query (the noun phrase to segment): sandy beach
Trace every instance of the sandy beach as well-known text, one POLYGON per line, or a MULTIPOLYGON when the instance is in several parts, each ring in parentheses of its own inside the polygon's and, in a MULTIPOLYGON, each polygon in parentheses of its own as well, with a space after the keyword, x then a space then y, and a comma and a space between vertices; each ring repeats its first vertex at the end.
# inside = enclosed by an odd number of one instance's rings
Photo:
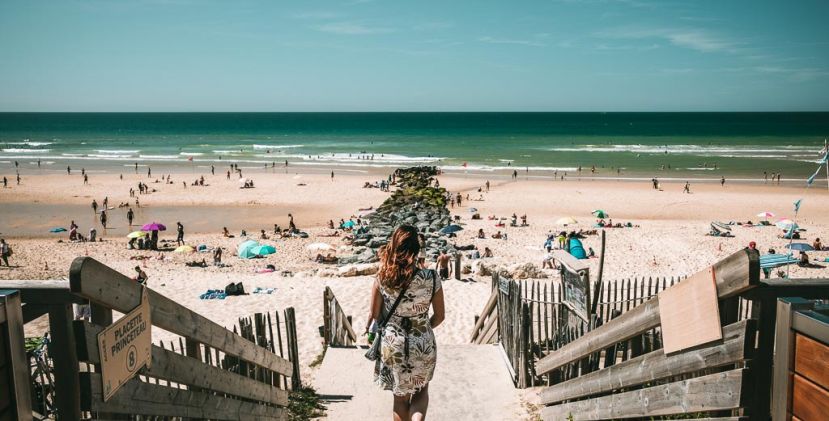
MULTIPOLYGON (((327 220, 348 219, 362 208, 377 207, 389 193, 362 185, 385 178, 386 174, 336 174, 332 181, 330 173, 252 173, 255 189, 240 189, 238 179, 206 175, 206 187, 191 186, 193 174, 172 174, 173 184, 150 183, 144 174, 97 174, 84 186, 80 178, 54 175, 28 176, 22 184, 0 191, 1 231, 14 250, 10 268, 0 267, 1 279, 66 279, 70 263, 76 256, 91 256, 131 277, 137 264, 149 275, 149 286, 225 326, 232 326, 238 317, 290 307, 296 308, 304 380, 313 381, 315 370, 307 366, 323 350, 317 327, 322 324, 322 291, 330 286, 360 332, 365 325, 370 277, 339 277, 335 266, 315 263, 306 245, 323 241, 337 248, 345 247, 340 237, 325 237, 327 220), (136 210, 136 225, 155 220, 168 224, 160 239, 174 241, 176 220, 184 223, 187 244, 224 247, 226 267, 190 268, 184 262, 211 258, 210 254, 127 250, 125 234, 130 231, 119 202, 135 203, 127 191, 141 180, 157 191, 139 196, 141 207, 136 210), (73 218, 85 234, 96 219, 89 205, 93 198, 100 202, 108 195, 111 221, 106 231, 95 221, 101 243, 69 243, 67 233, 49 234, 48 227, 66 227, 73 218), (233 255, 242 229, 254 238, 264 229, 270 238, 260 241, 276 246, 277 253, 261 259, 242 260, 233 255), (199 295, 208 289, 220 289, 231 282, 242 282, 247 290, 275 288, 274 294, 254 294, 222 300, 200 300, 199 295), (286 225, 291 212, 299 228, 309 233, 309 238, 272 238, 273 224, 286 225), (273 273, 255 273, 270 263, 278 269, 273 273), (219 231, 226 226, 237 238, 224 238, 219 231), (146 260, 132 260, 137 256, 147 256, 146 260)), ((615 222, 632 223, 636 227, 608 229, 604 279, 609 280, 639 276, 686 276, 756 241, 762 252, 771 247, 782 252, 787 241, 777 237, 783 232, 775 227, 733 227, 734 238, 706 237, 710 221, 758 221, 757 212, 770 211, 781 217, 793 217, 792 202, 803 197, 798 223, 805 228, 803 243, 829 236, 829 196, 825 189, 756 184, 692 184, 690 195, 682 192, 684 183, 664 183, 655 191, 649 182, 598 181, 555 181, 490 174, 456 174, 439 176, 440 185, 464 197, 463 205, 451 208, 464 227, 453 243, 491 249, 495 257, 482 259, 487 266, 532 263, 540 267, 547 233, 563 230, 555 221, 568 215, 579 222, 566 230, 592 229, 596 219, 590 211, 603 208, 615 222), (508 227, 511 214, 527 215, 528 227, 508 227), (507 218, 507 228, 496 227, 490 215, 507 218), (471 207, 477 208, 483 219, 471 220, 471 207), (490 238, 500 230, 508 239, 490 238), (479 228, 485 231, 485 239, 476 238, 479 228), (491 184, 489 193, 483 186, 488 179, 491 184)), ((439 345, 465 344, 477 313, 490 295, 490 278, 471 273, 467 282, 446 281, 447 320, 437 331, 439 345)), ((791 277, 825 277, 828 269, 791 266, 791 277)), ((588 235, 583 244, 600 252, 599 235, 588 235)), ((26 326, 33 335, 47 324, 46 319, 26 326)), ((813 252, 810 257, 824 260, 829 252, 813 252)), ((547 268, 543 276, 555 279, 558 274, 547 268)), ((598 259, 590 259, 591 271, 598 271, 598 259)), ((169 339, 159 332, 156 339, 169 339)), ((475 268, 477 262, 464 260, 475 268)))

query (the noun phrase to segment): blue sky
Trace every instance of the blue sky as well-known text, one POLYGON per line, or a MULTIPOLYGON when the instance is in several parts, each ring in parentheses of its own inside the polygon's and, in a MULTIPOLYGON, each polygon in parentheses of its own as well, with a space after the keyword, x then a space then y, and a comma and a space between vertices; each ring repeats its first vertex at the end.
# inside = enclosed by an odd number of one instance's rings
POLYGON ((585 0, 512 1, 428 1, 378 0, 304 1, 78 0, 66 1, 4 0, 0 2, 0 111, 578 111, 829 110, 829 1, 717 1, 585 0))

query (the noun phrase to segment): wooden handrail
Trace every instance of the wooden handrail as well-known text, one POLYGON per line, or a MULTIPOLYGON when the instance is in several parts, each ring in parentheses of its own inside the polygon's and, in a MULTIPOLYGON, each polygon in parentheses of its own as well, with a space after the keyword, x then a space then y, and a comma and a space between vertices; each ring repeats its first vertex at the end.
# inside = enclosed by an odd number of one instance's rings
MULTIPOLYGON (((150 289, 149 296, 151 307, 152 324, 168 331, 221 350, 226 353, 287 376, 292 375, 292 363, 249 341, 245 340, 205 317, 150 289)), ((116 271, 89 257, 79 257, 74 260, 70 269, 70 287, 72 292, 108 308, 124 313, 130 311, 140 303, 142 292, 139 284, 116 271)))
POLYGON ((350 346, 357 342, 357 336, 353 329, 352 325, 349 318, 344 312, 337 299, 330 287, 326 287, 324 291, 323 310, 324 323, 323 330, 324 339, 327 345, 338 346, 350 346), (341 338, 342 334, 346 334, 346 338, 341 338))
MULTIPOLYGON (((542 375, 567 364, 578 360, 615 344, 626 340, 658 326, 660 322, 658 297, 654 297, 644 303, 599 327, 585 334, 581 337, 539 360, 536 366, 537 374, 542 375)), ((759 252, 748 249, 743 249, 697 274, 706 273, 713 269, 719 299, 727 298, 756 287, 759 282, 759 252)))
POLYGON ((488 319, 492 319, 492 314, 496 309, 497 300, 499 292, 497 288, 494 289, 485 305, 483 310, 474 327, 470 338, 470 342, 474 342, 482 332, 482 330, 485 326, 485 321, 488 319))

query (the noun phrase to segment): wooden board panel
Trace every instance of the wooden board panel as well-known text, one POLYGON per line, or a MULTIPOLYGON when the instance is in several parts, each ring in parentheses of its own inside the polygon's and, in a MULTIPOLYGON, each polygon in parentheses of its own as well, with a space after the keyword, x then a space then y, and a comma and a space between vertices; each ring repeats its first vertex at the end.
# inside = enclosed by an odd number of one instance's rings
POLYGON ((718 340, 722 338, 717 291, 716 290, 714 268, 709 269, 699 272, 668 289, 663 291, 658 294, 660 305, 659 309, 664 351, 668 354, 718 340))
MULTIPOLYGON (((152 345, 152 367, 141 369, 140 374, 171 381, 187 385, 225 393, 249 399, 267 402, 278 405, 287 406, 288 402, 288 392, 282 389, 203 363, 198 360, 152 345)), ((79 347, 79 359, 96 364, 100 363, 100 357, 97 345, 97 335, 103 328, 83 321, 75 321, 75 329, 79 343, 85 344, 79 347)))
POLYGON ((740 407, 743 387, 743 369, 734 370, 648 388, 553 406, 542 409, 542 416, 545 421, 561 421, 572 415, 574 420, 583 421, 650 417, 655 416, 735 409, 740 407))
POLYGON ((802 376, 794 374, 793 381, 792 414, 804 421, 821 421, 826 420, 829 413, 829 392, 821 388, 802 376))
MULTIPOLYGON (((11 403, 13 398, 12 398, 11 394, 13 390, 11 383, 11 376, 8 369, 8 366, 0 366, 0 412, 2 412, 8 408, 11 403)), ((0 329, 0 333, 2 333, 2 329, 0 329)), ((0 342, 0 347, 2 344, 0 342)))
MULTIPOLYGON (((151 289, 150 294, 153 325, 220 350, 284 375, 290 376, 292 371, 292 363, 253 343, 238 336, 218 324, 151 289)), ((124 313, 130 311, 140 303, 142 287, 122 274, 89 257, 79 257, 74 260, 70 269, 70 285, 73 292, 114 310, 124 313)))
POLYGON ((81 382, 83 386, 82 403, 84 410, 113 413, 151 415, 170 417, 205 418, 220 420, 258 419, 283 420, 287 418, 287 411, 280 408, 256 404, 195 391, 174 388, 142 382, 138 379, 133 379, 128 382, 108 402, 103 402, 100 373, 81 373, 81 382))
POLYGON ((795 358, 794 371, 819 386, 825 389, 829 389, 829 346, 828 346, 806 336, 798 333, 796 335, 795 358))
POLYGON ((725 343, 689 352, 666 356, 662 350, 655 351, 547 388, 541 394, 542 403, 548 404, 630 387, 665 378, 703 369, 719 367, 741 361, 748 357, 753 345, 755 324, 753 320, 746 320, 727 326, 724 330, 725 343), (751 334, 746 335, 747 329, 751 334))

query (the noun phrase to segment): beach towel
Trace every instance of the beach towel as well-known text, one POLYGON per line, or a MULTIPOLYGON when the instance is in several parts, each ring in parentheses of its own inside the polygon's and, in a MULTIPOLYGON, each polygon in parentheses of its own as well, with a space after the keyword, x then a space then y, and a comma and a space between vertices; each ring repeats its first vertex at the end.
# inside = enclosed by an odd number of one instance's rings
POLYGON ((204 300, 207 299, 225 299, 227 295, 226 295, 224 291, 220 290, 207 290, 207 291, 199 296, 199 298, 204 300))
POLYGON ((253 290, 252 294, 272 294, 275 290, 275 288, 265 288, 257 287, 253 290))
POLYGON ((569 245, 569 251, 571 255, 578 259, 586 259, 587 255, 581 241, 576 238, 571 238, 569 245))

